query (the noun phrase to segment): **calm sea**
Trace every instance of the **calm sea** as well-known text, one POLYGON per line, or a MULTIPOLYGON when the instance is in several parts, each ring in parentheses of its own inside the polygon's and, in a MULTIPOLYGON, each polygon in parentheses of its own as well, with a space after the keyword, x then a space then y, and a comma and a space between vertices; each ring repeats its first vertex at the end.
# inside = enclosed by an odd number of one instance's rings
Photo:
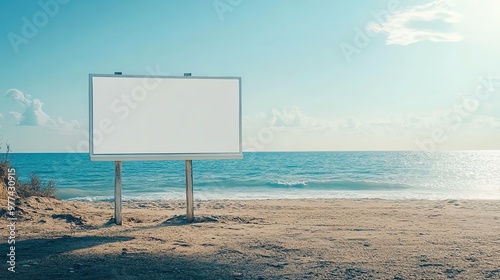
MULTIPOLYGON (((463 151, 427 153, 423 152, 287 152, 245 153, 242 160, 193 161, 194 195, 196 200, 234 199, 307 198, 371 198, 394 199, 500 199, 500 151, 463 151)), ((55 180, 57 187, 57 194, 61 199, 82 200, 112 200, 114 188, 114 162, 90 162, 88 154, 44 153, 20 153, 10 155, 11 163, 16 169, 21 180, 27 180, 31 173, 36 173, 44 180, 55 180)), ((185 198, 185 174, 183 161, 152 161, 148 162, 123 162, 123 200, 168 200, 185 198)))

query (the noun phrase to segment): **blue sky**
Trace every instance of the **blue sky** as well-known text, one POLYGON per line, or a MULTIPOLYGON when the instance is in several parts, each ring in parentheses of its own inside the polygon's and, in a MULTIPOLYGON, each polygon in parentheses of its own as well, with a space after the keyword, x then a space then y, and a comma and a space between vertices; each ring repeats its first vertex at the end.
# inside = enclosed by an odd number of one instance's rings
POLYGON ((6 0, 0 2, 0 137, 17 152, 74 151, 84 152, 88 126, 88 73, 108 73, 181 75, 185 72, 206 76, 241 76, 243 80, 244 150, 399 150, 500 149, 500 20, 495 13, 500 7, 498 1, 424 1, 396 0, 328 1, 271 0, 267 1, 227 0, 203 1, 199 0, 155 1, 6 0))

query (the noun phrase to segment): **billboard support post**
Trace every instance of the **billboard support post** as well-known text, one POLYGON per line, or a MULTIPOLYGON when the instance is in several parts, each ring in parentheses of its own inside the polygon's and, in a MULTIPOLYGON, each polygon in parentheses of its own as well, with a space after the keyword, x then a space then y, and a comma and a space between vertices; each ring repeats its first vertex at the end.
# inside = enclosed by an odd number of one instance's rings
POLYGON ((194 221, 194 212, 193 191, 193 185, 192 164, 192 160, 187 160, 185 161, 186 181, 186 220, 189 224, 190 223, 194 221))
MULTIPOLYGON (((115 161, 115 188, 114 192, 115 210, 114 220, 116 225, 122 225, 122 162, 120 161, 115 161)), ((114 75, 122 75, 122 72, 114 72, 114 75)))
POLYGON ((114 221, 116 225, 122 225, 122 162, 120 161, 115 161, 115 188, 114 192, 115 210, 115 217, 114 221))
MULTIPOLYGON (((194 221, 194 211, 193 190, 193 185, 192 164, 192 160, 187 160, 185 161, 186 183, 186 220, 189 224, 190 223, 194 221)), ((190 77, 192 73, 184 73, 184 77, 190 77)))

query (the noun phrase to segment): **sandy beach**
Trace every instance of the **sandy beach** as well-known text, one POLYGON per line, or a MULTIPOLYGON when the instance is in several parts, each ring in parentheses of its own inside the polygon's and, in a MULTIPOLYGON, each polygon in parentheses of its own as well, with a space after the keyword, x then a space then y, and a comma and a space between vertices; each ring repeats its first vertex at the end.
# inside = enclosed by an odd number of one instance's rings
POLYGON ((0 279, 500 279, 500 202, 491 200, 478 201, 460 200, 352 200, 348 199, 312 200, 195 201, 196 223, 186 224, 184 220, 185 205, 182 201, 146 202, 125 202, 123 206, 123 226, 112 224, 113 204, 108 202, 69 202, 46 198, 31 197, 22 201, 16 213, 15 273, 9 272, 5 261, 10 245, 6 242, 9 230, 6 218, 0 225, 4 238, 1 246, 4 257, 0 279))

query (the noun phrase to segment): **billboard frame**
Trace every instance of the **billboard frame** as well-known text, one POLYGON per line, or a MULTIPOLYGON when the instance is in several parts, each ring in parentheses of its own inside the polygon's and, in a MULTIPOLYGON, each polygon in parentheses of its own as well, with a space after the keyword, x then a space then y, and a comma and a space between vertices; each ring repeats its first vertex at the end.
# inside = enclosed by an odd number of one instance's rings
POLYGON ((162 160, 204 160, 227 159, 243 159, 242 140, 242 86, 241 77, 229 76, 178 76, 156 75, 137 75, 105 74, 91 74, 89 76, 89 153, 91 161, 139 161, 162 160), (173 79, 202 79, 225 80, 229 79, 238 81, 238 114, 239 143, 238 152, 209 152, 205 153, 201 152, 195 153, 102 153, 96 154, 94 151, 94 102, 93 77, 102 78, 132 78, 173 79))

